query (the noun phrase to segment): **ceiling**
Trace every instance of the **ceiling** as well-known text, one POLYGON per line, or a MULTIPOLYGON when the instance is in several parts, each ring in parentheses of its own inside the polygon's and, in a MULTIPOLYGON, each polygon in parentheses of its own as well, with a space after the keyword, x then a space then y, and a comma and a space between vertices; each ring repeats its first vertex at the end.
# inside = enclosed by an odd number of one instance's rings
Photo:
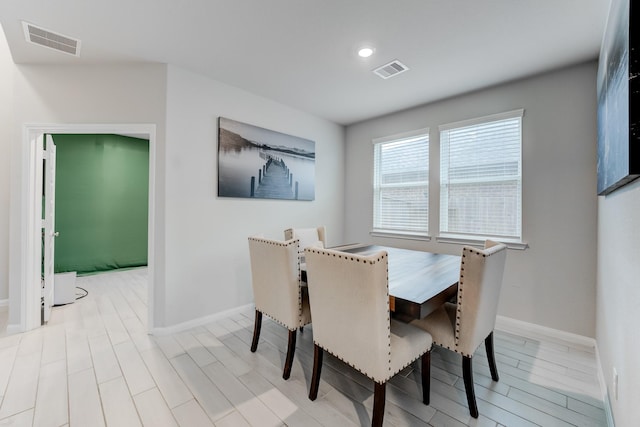
POLYGON ((19 64, 58 64, 155 62, 172 64, 341 124, 348 124, 568 65, 597 58, 609 8, 608 0, 206 0, 1 0, 0 18, 14 61, 19 64), (82 41, 79 58, 27 43, 21 25, 22 20, 82 41), (395 59, 409 67, 408 71, 386 80, 375 75, 372 70, 395 59), (376 47, 375 54, 366 60, 356 56, 357 48, 364 44, 376 47))

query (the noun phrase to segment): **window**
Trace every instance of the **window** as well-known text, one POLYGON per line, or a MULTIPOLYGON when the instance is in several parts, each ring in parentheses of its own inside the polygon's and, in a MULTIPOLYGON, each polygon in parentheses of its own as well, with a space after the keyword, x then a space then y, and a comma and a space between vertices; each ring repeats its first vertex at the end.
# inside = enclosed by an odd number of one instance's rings
POLYGON ((374 185, 373 232, 404 234, 427 236, 428 230, 428 181, 429 159, 429 143, 428 128, 397 136, 374 140, 374 185))
POLYGON ((521 207, 522 194, 521 128, 523 109, 488 117, 440 126, 440 237, 471 239, 489 237, 506 241, 521 242, 521 207))

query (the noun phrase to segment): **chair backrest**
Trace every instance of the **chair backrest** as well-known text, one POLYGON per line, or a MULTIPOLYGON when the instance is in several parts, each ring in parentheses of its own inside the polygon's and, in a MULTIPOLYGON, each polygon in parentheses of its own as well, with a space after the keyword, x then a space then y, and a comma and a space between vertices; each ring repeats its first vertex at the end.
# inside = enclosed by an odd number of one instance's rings
POLYGON ((302 299, 300 285, 300 268, 298 254, 298 240, 279 241, 256 237, 249 237, 249 247, 253 290, 256 309, 267 315, 291 330, 298 328, 301 324, 302 299))
POLYGON ((299 239, 299 251, 300 255, 304 255, 304 250, 308 247, 326 247, 326 233, 325 226, 318 226, 320 227, 306 228, 289 228, 284 231, 285 240, 299 239), (318 242, 322 242, 321 246, 318 242))
POLYGON ((325 249, 312 247, 305 250, 306 263, 314 343, 374 379, 387 379, 390 366, 389 356, 390 346, 390 320, 387 270, 388 264, 388 255, 384 250, 366 257, 325 249))
POLYGON ((459 282, 458 285, 455 340, 456 344, 456 350, 466 356, 472 356, 475 350, 494 329, 506 257, 506 245, 497 242, 487 241, 483 250, 467 246, 463 247, 459 282))

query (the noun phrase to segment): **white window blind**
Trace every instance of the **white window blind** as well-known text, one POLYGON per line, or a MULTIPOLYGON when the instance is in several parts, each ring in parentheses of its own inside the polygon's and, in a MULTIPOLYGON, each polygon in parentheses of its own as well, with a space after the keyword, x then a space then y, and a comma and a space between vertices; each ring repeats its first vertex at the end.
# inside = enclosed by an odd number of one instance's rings
POLYGON ((441 163, 440 168, 440 235, 455 237, 487 237, 520 241, 522 224, 521 201, 522 162, 521 157, 521 129, 523 109, 479 119, 440 126, 441 163))
POLYGON ((428 232, 428 186, 429 144, 428 129, 423 129, 417 134, 395 138, 387 138, 383 141, 378 140, 374 141, 374 189, 373 232, 384 232, 410 234, 426 236, 428 232))

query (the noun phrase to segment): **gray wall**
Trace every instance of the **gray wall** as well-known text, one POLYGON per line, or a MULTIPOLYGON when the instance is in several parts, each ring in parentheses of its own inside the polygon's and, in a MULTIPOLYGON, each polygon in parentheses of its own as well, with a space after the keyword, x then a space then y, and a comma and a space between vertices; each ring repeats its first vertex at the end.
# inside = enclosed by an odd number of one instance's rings
POLYGON ((171 258, 166 270, 168 285, 164 286, 165 269, 157 272, 156 319, 163 326, 246 303, 250 300, 246 235, 259 231, 277 238, 283 227, 322 223, 328 226, 329 244, 366 241, 454 253, 461 251, 459 246, 370 237, 372 138, 430 126, 432 142, 436 148, 438 124, 524 107, 524 238, 532 247, 525 251, 510 251, 500 309, 502 315, 582 335, 597 337, 604 375, 610 392, 613 366, 618 370, 620 398, 611 402, 618 426, 631 425, 640 417, 638 399, 640 339, 634 328, 640 301, 640 248, 640 181, 606 197, 596 198, 595 151, 595 83, 596 63, 585 64, 409 110, 348 127, 344 152, 342 128, 267 100, 170 67, 167 79, 165 66, 63 67, 15 67, 4 42, 0 39, 0 99, 11 100, 15 80, 16 101, 0 104, 0 171, 0 301, 8 298, 10 168, 15 178, 15 146, 21 143, 21 123, 153 123, 157 124, 156 183, 156 261, 160 267, 165 261, 165 239, 171 258), (260 211, 252 211, 256 204, 245 200, 218 200, 215 196, 215 127, 218 114, 317 140, 317 202, 262 201, 260 211), (87 101, 96 95, 104 98, 100 105, 87 101), (199 299, 194 311, 185 304, 195 298, 199 299), (165 151, 165 121, 168 147, 165 151), (179 304, 169 310, 174 298, 179 304), (185 280, 191 281, 182 293, 185 280))
POLYGON ((602 368, 617 427, 637 425, 640 418, 640 363, 640 335, 638 322, 640 312, 640 179, 607 196, 598 198, 598 267, 597 294, 597 339, 602 368), (617 369, 619 380, 617 400, 613 392, 613 368, 617 369))
POLYGON ((166 218, 166 310, 165 325, 172 325, 253 302, 251 286, 247 236, 259 233, 272 238, 283 239, 285 228, 326 225, 328 244, 339 242, 343 228, 344 136, 342 127, 278 103, 171 66, 168 74, 167 113, 166 218), (256 200, 217 197, 217 119, 221 116, 314 141, 316 150, 315 181, 315 201, 256 200))
MULTIPOLYGON (((426 127, 430 127, 431 167, 439 164, 439 142, 438 125, 522 108, 526 110, 523 120, 523 238, 531 247, 525 251, 509 250, 499 310, 500 315, 589 337, 595 337, 596 257, 596 228, 597 208, 596 185, 596 62, 590 62, 408 110, 349 126, 346 132, 346 206, 345 241, 364 241, 456 254, 462 250, 459 245, 444 244, 387 238, 373 238, 369 235, 372 216, 372 139, 426 127)), ((438 229, 438 197, 430 197, 430 234, 434 236, 438 229)), ((430 173, 431 196, 438 194, 438 174, 430 173)))
MULTIPOLYGON (((9 144, 11 148, 11 218, 10 239, 11 249, 9 258, 11 279, 9 289, 10 302, 9 325, 16 328, 20 323, 21 289, 20 268, 22 248, 20 234, 23 163, 21 156, 24 124, 82 124, 113 123, 118 124, 135 123, 156 124, 156 174, 164 174, 164 134, 166 110, 166 66, 154 64, 77 66, 17 65, 12 64, 13 112, 12 133, 9 144)), ((162 209, 165 204, 163 179, 156 179, 156 211, 160 211, 155 220, 156 256, 161 256, 163 249, 158 243, 163 241, 164 227, 162 220, 162 209)), ((155 280, 157 285, 162 288, 164 279, 163 263, 156 263, 155 280)))
MULTIPOLYGON (((339 243, 343 230, 344 194, 344 131, 343 127, 272 101, 177 68, 165 65, 53 66, 40 65, 18 66, 11 63, 7 67, 12 76, 14 118, 0 109, 0 118, 10 124, 11 136, 0 140, 5 153, 11 151, 13 156, 0 156, 0 165, 11 160, 12 180, 10 188, 6 168, 0 168, 0 200, 8 196, 11 187, 11 205, 2 203, 0 213, 0 267, 10 263, 12 277, 20 272, 19 259, 7 261, 9 242, 19 250, 21 237, 17 226, 10 229, 7 218, 10 211, 17 224, 21 206, 13 200, 20 200, 22 167, 21 150, 24 123, 70 124, 121 123, 156 124, 155 180, 154 231, 154 328, 168 327, 195 320, 251 303, 253 299, 250 282, 247 236, 261 232, 268 237, 283 238, 284 228, 325 224, 330 243, 339 243), (316 200, 305 202, 275 200, 217 199, 217 119, 220 115, 316 141, 316 200)), ((20 324, 20 280, 11 280, 9 325, 20 324)), ((0 268, 0 300, 6 288, 5 270, 0 268)))

